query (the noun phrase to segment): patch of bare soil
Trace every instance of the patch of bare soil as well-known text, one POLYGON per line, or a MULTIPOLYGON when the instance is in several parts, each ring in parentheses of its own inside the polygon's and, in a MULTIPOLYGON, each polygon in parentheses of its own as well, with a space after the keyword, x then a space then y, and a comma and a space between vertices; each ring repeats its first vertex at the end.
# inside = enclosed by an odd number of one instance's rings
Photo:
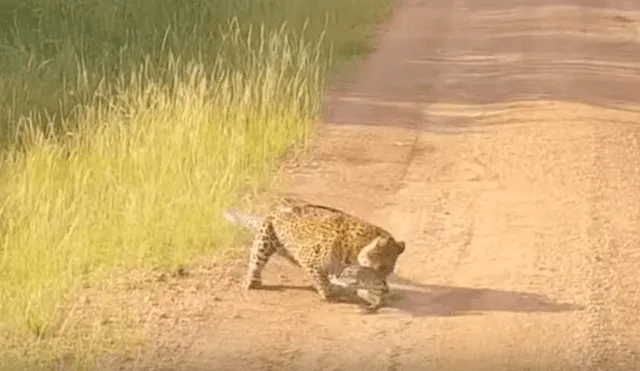
POLYGON ((343 209, 382 225, 408 244, 391 285, 400 299, 375 315, 364 316, 351 304, 324 304, 310 288, 304 273, 275 257, 265 272, 265 283, 273 285, 273 290, 244 292, 241 283, 244 272, 244 261, 202 267, 183 277, 137 289, 129 306, 146 309, 145 322, 153 345, 127 360, 105 360, 104 369, 221 370, 407 370, 632 369, 640 363, 640 222, 640 73, 639 14, 629 1, 534 1, 408 0, 400 7, 380 39, 378 50, 360 67, 359 78, 345 90, 330 96, 326 120, 315 140, 307 164, 292 174, 287 182, 292 193, 343 209))

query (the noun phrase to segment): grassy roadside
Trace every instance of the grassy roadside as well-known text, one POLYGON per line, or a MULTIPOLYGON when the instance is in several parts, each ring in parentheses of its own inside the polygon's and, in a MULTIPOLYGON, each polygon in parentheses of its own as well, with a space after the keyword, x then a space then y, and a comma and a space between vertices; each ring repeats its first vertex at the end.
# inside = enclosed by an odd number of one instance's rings
POLYGON ((85 283, 109 279, 114 272, 131 269, 170 268, 185 264, 230 242, 232 235, 219 216, 221 207, 234 202, 240 189, 267 181, 274 164, 292 145, 303 143, 316 116, 328 73, 345 60, 368 52, 371 27, 392 8, 393 0, 304 0, 130 1, 64 0, 53 2, 29 1, 6 1, 0 12, 0 293, 0 369, 11 370, 27 354, 35 359, 73 353, 77 346, 90 353, 104 350, 104 344, 88 349, 86 343, 94 338, 108 336, 95 327, 86 328, 82 334, 71 332, 74 312, 65 309, 85 283))

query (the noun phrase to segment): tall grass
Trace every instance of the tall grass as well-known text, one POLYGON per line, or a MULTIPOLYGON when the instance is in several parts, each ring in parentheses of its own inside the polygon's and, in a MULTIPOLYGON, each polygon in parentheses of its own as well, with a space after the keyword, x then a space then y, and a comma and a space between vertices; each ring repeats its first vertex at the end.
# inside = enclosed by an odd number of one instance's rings
POLYGON ((292 146, 303 142, 318 111, 327 70, 332 64, 332 54, 338 61, 367 51, 367 28, 389 10, 393 0, 153 0, 98 0, 6 1, 0 9, 0 269, 0 341, 7 347, 16 339, 64 336, 60 311, 72 290, 83 282, 102 278, 117 270, 180 265, 230 242, 229 231, 219 217, 222 206, 233 203, 242 187, 266 180, 276 160, 292 146))
MULTIPOLYGON (((34 128, 34 118, 23 118, 21 136, 26 151, 13 150, 4 156, 0 173, 3 229, 2 256, 0 263, 0 312, 40 335, 55 321, 51 307, 66 289, 85 274, 109 268, 150 267, 166 263, 184 263, 194 254, 224 243, 224 224, 216 225, 221 206, 234 200, 235 193, 243 183, 264 176, 273 162, 290 144, 301 140, 306 132, 306 125, 316 109, 312 94, 320 88, 318 56, 311 45, 289 45, 286 35, 275 33, 263 39, 272 51, 243 63, 254 64, 243 73, 219 67, 210 72, 197 62, 185 63, 170 56, 164 65, 143 62, 136 71, 121 77, 107 101, 101 95, 89 104, 78 108, 71 121, 62 120, 62 126, 75 128, 64 138, 57 138, 34 128), (152 73, 159 70, 164 77, 172 76, 171 81, 155 81, 152 73)), ((244 47, 235 31, 228 40, 236 49, 244 47)))
MULTIPOLYGON (((294 38, 316 44, 323 35, 321 62, 328 62, 329 50, 333 49, 336 62, 354 55, 361 55, 371 50, 366 38, 373 24, 392 7, 393 0, 193 0, 115 0, 106 2, 97 0, 3 0, 0 11, 0 145, 11 141, 14 135, 15 124, 22 116, 45 112, 50 120, 38 120, 37 124, 54 124, 73 112, 79 104, 85 104, 94 99, 96 90, 137 69, 143 60, 148 60, 154 68, 150 75, 158 77, 170 51, 184 61, 198 61, 209 68, 220 61, 220 45, 225 43, 226 28, 231 18, 237 18, 247 42, 249 30, 264 27, 266 34, 282 31, 294 38)), ((246 48, 236 52, 228 42, 225 52, 228 65, 235 70, 244 70, 246 48)), ((259 39, 254 36, 250 42, 252 47, 259 48, 259 39)), ((249 53, 255 55, 256 49, 249 53)))

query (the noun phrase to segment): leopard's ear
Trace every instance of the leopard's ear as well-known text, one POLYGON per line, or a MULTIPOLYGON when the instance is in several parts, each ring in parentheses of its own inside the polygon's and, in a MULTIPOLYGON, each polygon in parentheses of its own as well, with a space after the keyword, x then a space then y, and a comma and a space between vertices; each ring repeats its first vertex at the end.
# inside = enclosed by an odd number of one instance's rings
POLYGON ((372 259, 374 254, 381 244, 385 243, 379 235, 371 241, 371 242, 361 249, 359 253, 357 258, 359 265, 367 267, 371 267, 373 264, 372 259))
POLYGON ((402 254, 405 250, 406 246, 404 241, 397 241, 398 253, 398 255, 402 254))

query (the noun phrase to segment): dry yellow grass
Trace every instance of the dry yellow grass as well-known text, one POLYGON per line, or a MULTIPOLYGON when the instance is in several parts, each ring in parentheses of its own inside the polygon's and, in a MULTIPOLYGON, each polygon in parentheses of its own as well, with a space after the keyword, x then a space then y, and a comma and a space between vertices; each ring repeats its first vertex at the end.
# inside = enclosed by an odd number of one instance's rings
MULTIPOLYGON (((247 1, 143 3, 128 8, 128 2, 107 3, 70 0, 57 9, 36 2, 14 4, 13 22, 0 21, 0 58, 4 75, 0 79, 2 153, 0 159, 0 343, 0 364, 4 370, 20 357, 24 349, 47 348, 56 356, 55 343, 74 348, 73 342, 60 342, 73 319, 67 307, 83 284, 104 281, 128 269, 176 268, 229 243, 233 237, 220 216, 221 208, 235 201, 240 191, 266 182, 276 161, 291 147, 303 143, 318 112, 327 68, 332 66, 332 55, 340 60, 366 51, 368 25, 387 12, 392 1, 372 0, 364 13, 358 1, 298 2, 294 8, 286 1, 277 1, 273 8, 262 9, 259 2, 247 1)), ((87 329, 88 336, 105 337, 99 330, 87 329)))

